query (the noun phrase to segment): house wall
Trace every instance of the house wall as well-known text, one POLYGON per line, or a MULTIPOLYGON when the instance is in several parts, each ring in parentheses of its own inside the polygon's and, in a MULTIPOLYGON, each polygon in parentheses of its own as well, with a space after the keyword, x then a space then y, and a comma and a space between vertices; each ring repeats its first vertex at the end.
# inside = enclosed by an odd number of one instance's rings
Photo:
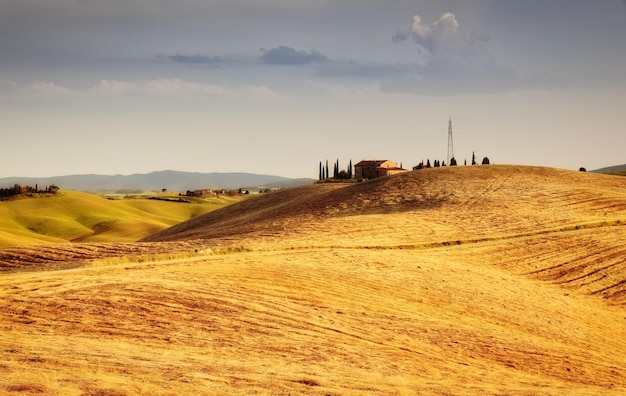
POLYGON ((357 179, 369 179, 377 177, 377 169, 375 165, 376 164, 368 164, 370 165, 359 166, 355 167, 355 175, 357 179))
POLYGON ((362 161, 355 166, 355 177, 358 179, 370 179, 384 176, 388 174, 387 169, 393 168, 397 168, 397 164, 392 161, 387 160, 385 161, 362 161))
POLYGON ((378 167, 381 168, 393 168, 397 167, 397 164, 395 162, 387 160, 387 161, 381 163, 378 167))
POLYGON ((379 173, 381 177, 382 176, 386 176, 398 174, 407 172, 407 170, 398 168, 393 168, 395 169, 381 169, 379 173))

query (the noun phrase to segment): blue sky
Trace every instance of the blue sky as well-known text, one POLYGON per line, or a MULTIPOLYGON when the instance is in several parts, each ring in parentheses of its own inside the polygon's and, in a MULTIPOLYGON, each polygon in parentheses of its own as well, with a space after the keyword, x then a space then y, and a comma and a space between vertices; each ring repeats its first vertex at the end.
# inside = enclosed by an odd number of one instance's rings
POLYGON ((424 159, 446 160, 448 120, 452 116, 456 160, 487 156, 494 162, 592 169, 625 163, 626 132, 623 121, 626 105, 626 1, 532 0, 421 1, 417 0, 260 1, 142 0, 0 0, 0 130, 2 141, 0 176, 49 176, 71 174, 132 174, 168 169, 199 172, 250 172, 295 177, 316 177, 319 160, 391 159, 409 168, 424 159))

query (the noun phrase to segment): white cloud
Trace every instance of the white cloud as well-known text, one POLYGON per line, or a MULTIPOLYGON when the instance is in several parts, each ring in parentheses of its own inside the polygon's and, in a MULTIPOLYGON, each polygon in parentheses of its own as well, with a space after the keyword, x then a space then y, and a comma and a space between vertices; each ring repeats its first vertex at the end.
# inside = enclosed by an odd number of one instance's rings
POLYGON ((39 80, 34 82, 29 85, 29 89, 34 92, 39 94, 50 95, 69 95, 76 94, 78 93, 67 88, 57 84, 51 81, 43 81, 39 80))
POLYGON ((414 64, 414 73, 404 75, 386 82, 383 86, 384 90, 411 92, 422 94, 445 95, 476 93, 480 92, 489 93, 506 91, 526 84, 517 75, 514 69, 498 63, 488 50, 489 36, 473 33, 468 36, 463 34, 455 14, 448 12, 443 14, 429 26, 425 25, 419 15, 415 15, 412 22, 397 32, 391 39, 397 44, 410 39, 418 48, 428 50, 422 64, 414 64))
POLYGON ((137 85, 134 83, 122 81, 112 80, 101 80, 99 84, 93 88, 94 91, 100 93, 117 94, 121 94, 130 93, 136 90, 137 85))
POLYGON ((67 88, 52 81, 38 80, 26 85, 21 85, 11 80, 0 80, 0 93, 4 93, 0 99, 17 98, 55 98, 64 97, 68 98, 77 97, 109 97, 133 95, 160 97, 186 96, 193 97, 203 96, 222 97, 244 97, 268 100, 282 97, 266 85, 252 85, 230 86, 209 84, 174 78, 160 78, 151 80, 140 81, 102 80, 91 88, 79 91, 67 88))
POLYGON ((411 38, 417 44, 426 49, 432 54, 436 54, 442 49, 460 49, 468 45, 468 40, 459 32, 459 24, 456 18, 455 14, 448 12, 441 15, 439 19, 430 26, 423 25, 419 15, 414 15, 412 23, 399 30, 393 37, 394 42, 401 42, 411 38))
POLYGON ((218 85, 200 83, 178 79, 164 78, 152 80, 144 84, 142 88, 146 89, 148 93, 152 93, 161 95, 180 94, 222 94, 226 92, 226 88, 218 85))
POLYGON ((227 86, 203 83, 173 78, 160 78, 152 80, 130 82, 132 81, 104 80, 100 81, 91 91, 97 94, 116 95, 136 94, 152 96, 195 95, 204 95, 213 96, 226 95, 231 96, 242 95, 260 98, 275 98, 280 96, 268 87, 263 85, 240 86, 227 86))
POLYGON ((206 84, 172 78, 162 78, 153 80, 134 82, 114 80, 101 80, 99 84, 94 87, 94 91, 98 93, 111 94, 142 94, 157 95, 192 94, 220 94, 225 93, 226 89, 218 85, 206 84))

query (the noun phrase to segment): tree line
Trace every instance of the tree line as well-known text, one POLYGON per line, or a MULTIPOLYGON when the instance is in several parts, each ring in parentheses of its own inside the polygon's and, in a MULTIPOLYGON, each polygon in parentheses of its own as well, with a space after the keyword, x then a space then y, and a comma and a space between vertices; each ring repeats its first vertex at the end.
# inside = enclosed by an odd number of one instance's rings
MULTIPOLYGON (((353 168, 352 161, 350 160, 346 170, 340 170, 339 158, 334 164, 333 169, 332 178, 339 180, 348 180, 353 178, 353 168)), ((329 164, 327 159, 324 166, 321 160, 319 163, 319 180, 323 180, 331 178, 329 170, 329 164)))
POLYGON ((57 185, 46 186, 45 190, 39 190, 36 183, 35 187, 29 186, 22 186, 16 183, 13 187, 5 188, 0 188, 0 198, 5 198, 19 195, 37 193, 54 193, 58 192, 59 188, 57 185))
MULTIPOLYGON (((434 167, 435 168, 439 167, 452 166, 457 166, 457 161, 453 156, 450 160, 449 165, 446 165, 445 161, 434 160, 432 165, 429 158, 425 165, 423 160, 415 167, 412 169, 421 169, 434 167)), ((489 165, 490 161, 488 157, 485 156, 480 164, 485 165, 489 165)), ((472 156, 471 165, 477 165, 475 153, 473 151, 472 156)), ((467 165, 467 160, 465 160, 463 165, 467 165)))
MULTIPOLYGON (((353 178, 353 167, 351 159, 346 170, 340 170, 339 158, 337 159, 333 166, 332 177, 329 168, 329 163, 327 159, 324 164, 321 160, 319 163, 319 173, 318 180, 323 180, 332 178, 338 180, 349 180, 353 178)), ((434 160, 432 164, 429 158, 425 164, 423 160, 416 166, 413 168, 414 170, 434 167, 457 166, 457 161, 453 156, 447 166, 445 161, 434 160)), ((475 153, 472 151, 472 156, 471 165, 477 165, 475 153)), ((490 161, 488 157, 485 156, 482 161, 482 165, 489 165, 490 161)), ((464 165, 467 165, 467 160, 465 160, 464 165)), ((399 167, 402 168, 402 162, 399 167)))

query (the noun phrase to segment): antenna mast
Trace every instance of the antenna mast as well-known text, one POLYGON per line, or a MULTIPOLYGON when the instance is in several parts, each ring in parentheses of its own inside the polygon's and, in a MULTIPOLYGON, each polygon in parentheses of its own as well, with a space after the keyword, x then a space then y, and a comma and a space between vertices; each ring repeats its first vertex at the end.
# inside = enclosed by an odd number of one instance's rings
POLYGON ((447 162, 449 166, 452 158, 454 158, 453 144, 452 125, 451 117, 449 118, 448 139, 448 145, 447 162))

